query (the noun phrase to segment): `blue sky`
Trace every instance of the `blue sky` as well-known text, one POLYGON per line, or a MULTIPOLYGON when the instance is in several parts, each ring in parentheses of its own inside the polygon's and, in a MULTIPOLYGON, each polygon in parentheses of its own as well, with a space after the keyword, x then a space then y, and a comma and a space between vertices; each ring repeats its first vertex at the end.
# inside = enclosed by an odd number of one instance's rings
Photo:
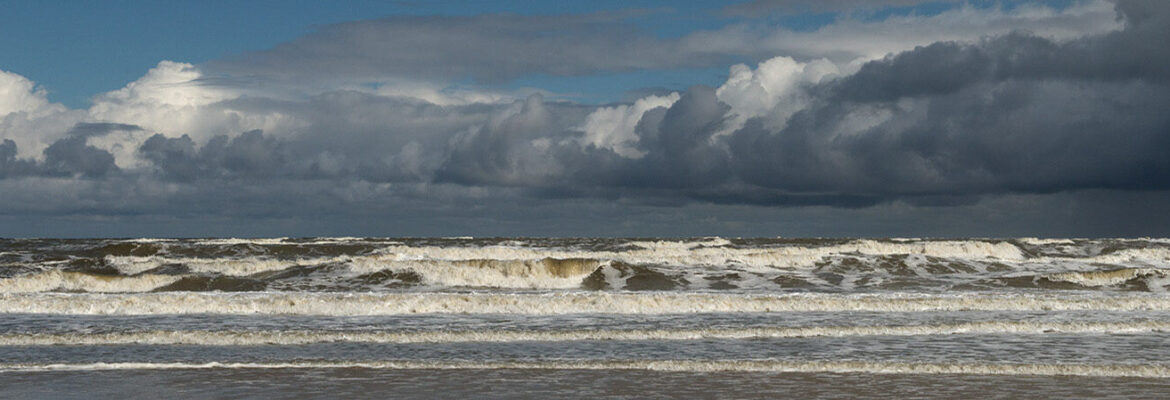
MULTIPOLYGON (((125 0, 97 1, 3 1, 0 20, 0 66, 33 79, 49 90, 52 99, 76 107, 84 106, 92 95, 118 88, 140 76, 162 59, 199 63, 223 56, 268 48, 310 32, 320 25, 395 15, 472 15, 484 13, 545 14, 585 13, 640 8, 649 10, 646 17, 631 19, 645 28, 661 35, 677 35, 723 21, 710 15, 718 9, 720 2, 684 2, 671 5, 667 11, 660 2, 638 1, 600 1, 578 2, 518 1, 493 2, 483 1, 351 1, 331 2, 309 1, 178 1, 168 2, 125 0)), ((698 83, 710 83, 714 80, 704 71, 682 76, 699 79, 698 83)), ((549 82, 550 86, 576 91, 591 83, 584 83, 577 88, 558 82, 549 82)), ((522 83, 538 86, 544 82, 539 76, 522 83)))
MULTIPOLYGON (((739 21, 743 18, 721 14, 720 10, 732 3, 717 1, 664 2, 656 1, 591 1, 569 2, 529 1, 183 1, 164 2, 129 0, 91 1, 8 1, 0 2, 4 10, 0 17, 0 68, 26 76, 48 90, 50 99, 74 107, 85 107, 93 95, 119 88, 145 73, 162 59, 196 64, 239 53, 266 49, 306 34, 324 25, 396 15, 473 15, 489 13, 509 13, 527 15, 582 14, 602 12, 630 12, 629 23, 661 37, 676 37, 700 30, 711 30, 739 21)), ((726 66, 608 74, 578 78, 541 75, 527 76, 507 84, 508 88, 535 87, 562 93, 573 100, 594 103, 621 100, 624 91, 660 87, 680 90, 695 84, 716 85, 726 78, 726 66)), ((831 23, 844 11, 779 13, 766 18, 766 24, 801 31, 813 30, 831 23)), ((920 5, 881 7, 865 11, 868 19, 910 14, 931 15, 956 7, 955 3, 927 2, 920 5)), ((1014 7, 1028 2, 970 2, 975 7, 1014 7)), ((1067 7, 1073 0, 1044 1, 1057 8, 1067 7)))

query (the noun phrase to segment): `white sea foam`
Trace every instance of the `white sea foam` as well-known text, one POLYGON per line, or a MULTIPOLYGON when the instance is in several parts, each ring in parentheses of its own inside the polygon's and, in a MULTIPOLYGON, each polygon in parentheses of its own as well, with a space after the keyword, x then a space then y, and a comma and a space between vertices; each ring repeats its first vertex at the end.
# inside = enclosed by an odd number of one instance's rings
POLYGON ((1170 331, 1170 321, 1107 322, 980 322, 940 325, 771 327, 753 328, 572 330, 548 331, 501 330, 400 332, 388 331, 148 331, 116 333, 45 333, 0 335, 0 346, 86 345, 119 345, 124 344, 245 346, 270 344, 287 345, 340 342, 359 343, 448 343, 471 342, 544 342, 606 340, 655 340, 746 339, 820 337, 953 335, 962 334, 982 335, 993 334, 1031 335, 1056 333, 1067 334, 1132 334, 1170 331))
POLYGON ((315 238, 310 240, 302 241, 290 242, 289 239, 285 239, 285 244, 302 246, 307 245, 318 245, 341 244, 365 243, 368 239, 380 244, 401 244, 401 241, 393 241, 381 239, 370 239, 354 237, 333 237, 331 238, 315 238))
POLYGON ((1052 280, 1074 283, 1083 286, 1095 287, 1104 286, 1114 286, 1139 278, 1165 278, 1170 275, 1170 270, 1150 268, 1124 268, 1122 269, 1099 271, 1086 271, 1066 272, 1047 275, 1046 277, 1052 280))
POLYGON ((124 242, 143 243, 163 243, 178 242, 180 239, 166 238, 137 238, 133 239, 124 240, 124 242))
POLYGON ((233 276, 245 276, 258 273, 283 270, 298 265, 314 265, 333 261, 348 260, 348 257, 339 257, 319 259, 281 260, 264 257, 224 258, 197 258, 150 256, 143 257, 131 256, 106 256, 105 261, 111 266, 117 269, 121 274, 132 275, 138 274, 167 265, 182 265, 197 273, 210 273, 233 276))
POLYGON ((1056 238, 1041 238, 1028 237, 1024 238, 1018 238, 1017 240, 1023 243, 1031 245, 1045 245, 1060 244, 1071 245, 1076 243, 1072 239, 1056 238))
POLYGON ((183 265, 194 273, 236 276, 245 276, 266 272, 279 271, 301 265, 342 264, 347 268, 336 272, 352 277, 386 270, 397 272, 414 272, 422 278, 424 284, 440 286, 457 286, 515 288, 543 288, 547 289, 572 288, 580 286, 582 279, 605 263, 591 259, 564 258, 510 259, 457 259, 453 260, 437 259, 400 259, 390 256, 355 257, 345 256, 311 259, 289 260, 255 257, 231 259, 112 256, 107 256, 106 261, 122 273, 129 275, 139 274, 169 264, 183 265))
POLYGON ((663 249, 676 250, 684 250, 693 248, 706 246, 711 247, 720 247, 729 245, 732 243, 725 239, 717 237, 710 237, 697 240, 669 240, 647 241, 631 241, 628 244, 650 250, 659 250, 663 249))
POLYGON ((859 311, 885 312, 950 311, 1064 311, 1083 310, 1118 311, 1170 311, 1170 297, 1142 294, 1112 294, 1105 296, 1058 294, 1029 295, 989 294, 929 295, 921 294, 880 294, 848 295, 826 294, 746 295, 673 292, 628 293, 616 292, 566 292, 539 294, 465 293, 247 293, 163 292, 136 294, 66 294, 60 293, 0 294, 0 313, 91 314, 143 315, 148 314, 283 314, 351 316, 438 313, 570 314, 579 313, 650 314, 737 312, 836 312, 859 311))
POLYGON ((388 261, 371 258, 357 258, 348 263, 352 274, 363 274, 386 270, 401 272, 409 271, 418 274, 425 284, 437 286, 460 286, 506 288, 533 288, 556 289, 575 288, 580 286, 583 278, 594 272, 605 263, 590 259, 557 259, 549 258, 534 260, 422 260, 388 261))
POLYGON ((126 292, 145 292, 174 283, 182 277, 170 275, 158 275, 148 274, 129 277, 123 276, 98 275, 85 273, 55 270, 51 270, 7 278, 0 279, 0 293, 26 293, 56 291, 78 291, 103 293, 126 292))
MULTIPOLYGON (((530 262, 547 259, 586 259, 597 260, 603 264, 610 261, 630 264, 651 265, 685 274, 692 272, 710 272, 712 268, 730 268, 760 274, 775 273, 777 269, 791 270, 812 268, 830 257, 843 255, 872 256, 905 254, 924 257, 949 257, 975 261, 1016 262, 1025 259, 1020 249, 1007 242, 992 243, 977 241, 937 241, 917 243, 896 243, 861 240, 840 245, 824 246, 786 246, 755 248, 737 248, 721 247, 726 241, 720 238, 699 242, 634 242, 639 248, 622 251, 584 251, 510 246, 452 247, 408 246, 389 246, 380 250, 381 255, 356 257, 348 262, 368 270, 373 267, 401 270, 400 264, 409 261, 430 261, 429 267, 411 268, 429 281, 459 283, 465 278, 458 275, 479 274, 491 270, 461 271, 434 266, 449 267, 453 264, 432 263, 439 260, 454 261, 470 261, 489 260, 530 262)), ((489 282, 484 279, 476 278, 468 282, 477 285, 503 287, 562 288, 576 286, 576 282, 565 280, 553 282, 537 282, 513 279, 511 283, 489 282)))
POLYGON ((1170 248, 1162 247, 1150 247, 1146 248, 1131 248, 1092 257, 1082 261, 1084 262, 1112 264, 1149 266, 1170 268, 1170 248))
POLYGON ((280 237, 278 238, 222 238, 200 239, 194 242, 201 245, 238 245, 242 244, 261 245, 269 245, 284 244, 288 237, 280 237))
MULTIPOLYGON (((331 278, 350 278, 385 270, 399 273, 410 272, 419 275, 422 285, 497 288, 562 289, 579 287, 582 279, 601 267, 615 263, 653 266, 655 270, 687 279, 689 288, 703 288, 712 281, 704 278, 710 274, 738 273, 733 285, 742 288, 771 288, 776 274, 797 275, 806 282, 821 286, 850 288, 871 285, 889 271, 869 271, 865 281, 861 276, 848 274, 837 284, 830 284, 814 274, 801 273, 819 266, 858 261, 854 258, 905 255, 899 263, 920 277, 941 277, 945 274, 960 280, 982 279, 971 273, 986 274, 988 266, 1007 267, 1026 275, 1100 270, 1102 264, 1148 268, 1170 268, 1170 248, 1157 247, 1128 249, 1091 257, 1077 256, 1025 257, 1019 248, 1008 242, 969 240, 902 242, 857 240, 835 245, 817 246, 786 245, 767 247, 733 248, 726 239, 714 238, 694 241, 631 242, 636 248, 617 251, 596 251, 504 245, 472 246, 412 246, 386 243, 376 254, 284 259, 262 256, 231 258, 213 258, 154 256, 106 256, 105 262, 125 275, 135 275, 166 265, 183 265, 194 273, 233 276, 245 276, 303 266, 333 265, 328 272, 331 278), (942 258, 948 267, 937 273, 942 258), (581 268, 563 268, 572 263, 581 268), (960 270, 949 270, 950 266, 959 266, 960 270)), ((879 266, 878 260, 862 259, 866 265, 879 266)), ((602 273, 614 272, 603 268, 602 273)))
POLYGON ((382 369, 455 369, 478 370, 495 369, 574 370, 639 370, 689 372, 796 372, 829 373, 1010 375, 1075 376, 1170 378, 1170 365, 1094 364, 1018 364, 996 363, 929 363, 866 361, 786 361, 766 360, 604 360, 502 361, 313 361, 278 363, 100 363, 74 364, 22 364, 18 363, 0 364, 0 371, 91 371, 114 370, 181 370, 204 369, 318 369, 345 368, 382 369))
POLYGON ((642 248, 616 252, 600 252, 501 246, 463 247, 391 246, 381 249, 380 253, 400 259, 463 260, 483 259, 514 260, 552 258, 587 258, 611 260, 637 264, 659 264, 693 266, 715 266, 736 265, 795 268, 812 266, 826 256, 846 254, 873 255, 919 254, 928 256, 958 258, 974 260, 1022 260, 1024 256, 1019 248, 1007 242, 961 241, 936 241, 900 243, 860 240, 838 245, 822 246, 789 246, 750 248, 735 248, 721 247, 725 239, 703 242, 632 242, 642 248))
POLYGON ((366 264, 390 264, 396 261, 435 261, 510 260, 533 261, 548 259, 581 259, 610 260, 636 264, 655 264, 685 266, 719 266, 734 265, 789 268, 810 267, 825 257, 844 254, 877 255, 914 254, 936 257, 947 257, 974 260, 1020 260, 1024 257, 1018 248, 1008 242, 958 241, 935 241, 912 243, 897 243, 860 240, 845 244, 829 246, 787 246, 760 248, 733 248, 721 247, 727 240, 714 239, 703 242, 633 242, 642 248, 625 251, 581 251, 553 248, 539 248, 495 245, 474 247, 454 246, 450 247, 390 245, 371 256, 346 256, 289 260, 281 260, 265 257, 248 257, 235 259, 185 258, 158 256, 141 257, 127 256, 108 256, 106 260, 125 274, 136 274, 167 264, 184 264, 198 272, 210 272, 237 276, 282 269, 297 265, 309 265, 333 262, 352 262, 366 264))

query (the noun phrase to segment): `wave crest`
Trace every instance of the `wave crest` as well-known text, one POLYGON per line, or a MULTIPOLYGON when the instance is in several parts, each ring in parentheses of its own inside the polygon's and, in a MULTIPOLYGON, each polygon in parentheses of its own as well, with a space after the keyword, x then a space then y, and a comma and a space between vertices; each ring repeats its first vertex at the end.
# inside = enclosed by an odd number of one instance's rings
POLYGON ((756 295, 672 292, 626 293, 602 292, 582 292, 535 294, 443 293, 281 293, 277 292, 253 293, 162 292, 134 294, 64 294, 58 293, 0 294, 0 313, 31 313, 68 315, 241 314, 274 314, 354 316, 457 313, 551 315, 593 313, 631 314, 715 313, 724 312, 848 312, 996 311, 1170 311, 1170 297, 1145 294, 1111 294, 1107 296, 1073 295, 1006 295, 1002 294, 922 295, 897 294, 841 295, 817 294, 756 295))
POLYGON ((133 276, 103 275, 68 271, 52 270, 47 271, 0 279, 0 293, 28 293, 58 291, 71 292, 120 293, 147 292, 174 283, 179 280, 180 276, 148 274, 133 276))

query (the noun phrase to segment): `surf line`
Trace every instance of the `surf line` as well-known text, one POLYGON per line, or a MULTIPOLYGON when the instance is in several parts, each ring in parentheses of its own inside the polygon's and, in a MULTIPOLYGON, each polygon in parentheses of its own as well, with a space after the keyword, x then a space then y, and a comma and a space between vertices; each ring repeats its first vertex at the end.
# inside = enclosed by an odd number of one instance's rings
POLYGON ((1036 322, 984 322, 938 325, 769 327, 713 329, 640 329, 528 331, 522 330, 432 331, 317 331, 306 330, 282 331, 200 331, 166 330, 108 333, 41 333, 0 335, 0 345, 11 346, 84 345, 122 345, 126 344, 239 346, 262 345, 292 345, 341 342, 354 343, 449 343, 472 342, 546 342, 602 340, 673 340, 791 338, 816 337, 967 335, 1010 334, 1014 335, 1061 334, 1104 334, 1170 332, 1170 321, 1141 321, 1137 322, 1074 322, 1058 323, 1036 322))

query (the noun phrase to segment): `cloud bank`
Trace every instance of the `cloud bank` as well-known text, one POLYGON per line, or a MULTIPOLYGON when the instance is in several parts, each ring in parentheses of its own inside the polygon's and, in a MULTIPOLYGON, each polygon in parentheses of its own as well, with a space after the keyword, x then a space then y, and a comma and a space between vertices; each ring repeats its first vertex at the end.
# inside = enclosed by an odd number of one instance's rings
POLYGON ((819 207, 855 211, 875 219, 875 210, 952 208, 969 212, 1014 198, 1074 196, 1077 202, 1098 204, 1077 196, 1162 196, 1170 187, 1170 58, 1170 9, 1158 2, 1080 3, 1064 10, 1022 7, 1013 11, 962 7, 931 17, 915 17, 929 34, 932 25, 964 13, 978 16, 971 32, 904 40, 897 21, 842 21, 813 32, 748 32, 741 25, 664 40, 623 26, 623 15, 394 18, 334 25, 275 49, 199 65, 165 61, 125 88, 98 96, 88 110, 71 110, 48 101, 44 91, 20 75, 0 71, 0 207, 6 215, 163 215, 277 217, 312 213, 356 217, 415 214, 500 224, 545 206, 598 212, 614 206, 610 219, 667 208, 715 207, 726 215, 744 207, 819 207), (541 95, 442 88, 442 81, 467 77, 491 83, 533 73, 574 75, 613 71, 712 65, 745 56, 760 61, 734 65, 720 87, 700 86, 620 104, 586 105, 541 95), (835 43, 864 29, 877 29, 876 41, 854 49, 835 43), (281 83, 321 75, 318 84, 332 87, 302 95, 305 85, 281 83), (750 49, 720 43, 745 36, 769 39, 750 49), (272 83, 278 89, 258 89, 253 80, 272 83), (1025 26, 1035 30, 1004 30, 1008 26, 1025 26))

